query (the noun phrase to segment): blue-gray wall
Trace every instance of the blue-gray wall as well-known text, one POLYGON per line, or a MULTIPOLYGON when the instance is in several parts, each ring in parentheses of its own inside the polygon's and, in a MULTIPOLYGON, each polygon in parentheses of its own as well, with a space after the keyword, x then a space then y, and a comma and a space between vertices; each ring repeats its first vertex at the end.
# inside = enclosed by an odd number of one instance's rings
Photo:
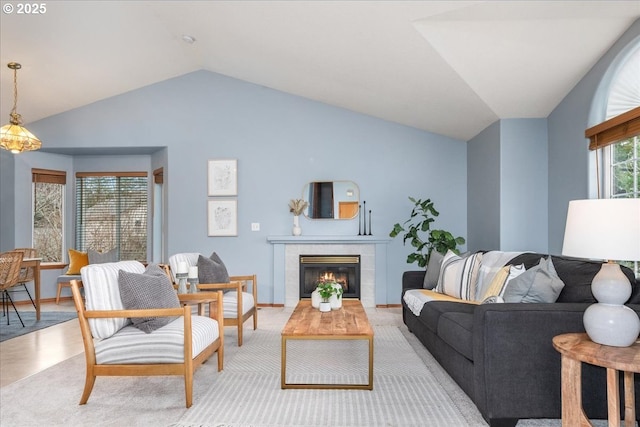
POLYGON ((604 120, 604 106, 606 102, 605 96, 608 91, 607 75, 628 49, 632 45, 640 42, 640 20, 636 20, 632 26, 625 32, 570 92, 548 117, 549 153, 549 208, 548 212, 549 228, 549 253, 561 253, 569 200, 592 198, 596 198, 594 155, 587 150, 588 140, 583 136, 586 129, 604 120))
POLYGON ((500 232, 501 178, 500 167, 501 163, 500 152, 500 122, 495 122, 469 141, 467 147, 468 169, 467 185, 468 189, 468 234, 467 243, 469 250, 475 251, 480 250, 500 249, 500 232))
MULTIPOLYGON (((46 149, 64 150, 145 147, 165 147, 155 153, 141 156, 73 156, 41 152, 25 153, 15 157, 16 191, 24 196, 16 197, 15 212, 30 210, 30 179, 22 183, 32 167, 60 168, 69 171, 69 188, 73 187, 73 174, 79 171, 119 171, 164 168, 166 202, 167 246, 165 256, 184 251, 218 252, 232 274, 256 272, 259 276, 259 303, 283 302, 273 301, 272 264, 272 247, 266 240, 267 235, 291 235, 292 219, 287 207, 290 199, 300 197, 305 182, 317 180, 352 180, 359 185, 361 197, 372 211, 372 226, 374 235, 387 236, 393 224, 407 220, 411 207, 408 196, 431 198, 441 213, 436 224, 461 236, 467 236, 466 223, 466 143, 283 93, 206 71, 199 71, 143 88, 30 124, 29 128, 42 140, 46 149), (207 237, 207 159, 238 158, 238 237, 207 237), (252 221, 262 224, 259 232, 249 231, 252 221), (67 164, 61 165, 57 158, 67 159, 67 164)), ((401 274, 407 269, 406 256, 411 250, 397 238, 388 244, 388 279, 378 304, 399 303, 401 274)), ((358 234, 358 221, 302 220, 303 234, 358 234)), ((31 245, 31 223, 28 215, 16 215, 13 247, 31 245)), ((43 279, 43 297, 52 297, 54 290, 52 278, 43 279)), ((68 227, 69 247, 73 246, 73 229, 68 227)), ((74 212, 68 205, 67 214, 70 219, 74 212)))
POLYGON ((468 142, 467 151, 468 163, 468 249, 473 250, 503 250, 507 251, 530 250, 544 253, 547 249, 547 128, 545 119, 505 119, 494 123, 468 142))

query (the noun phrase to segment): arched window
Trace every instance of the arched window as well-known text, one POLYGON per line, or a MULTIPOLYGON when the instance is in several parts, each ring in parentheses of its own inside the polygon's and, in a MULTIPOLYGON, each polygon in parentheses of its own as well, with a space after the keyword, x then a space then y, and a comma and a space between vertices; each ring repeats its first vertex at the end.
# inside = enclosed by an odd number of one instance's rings
MULTIPOLYGON (((640 136, 636 135, 605 147, 603 151, 603 163, 604 167, 603 174, 603 196, 609 198, 640 198, 640 136)), ((612 81, 607 98, 606 115, 607 120, 640 106, 640 43, 638 43, 625 62, 619 69, 612 81)))

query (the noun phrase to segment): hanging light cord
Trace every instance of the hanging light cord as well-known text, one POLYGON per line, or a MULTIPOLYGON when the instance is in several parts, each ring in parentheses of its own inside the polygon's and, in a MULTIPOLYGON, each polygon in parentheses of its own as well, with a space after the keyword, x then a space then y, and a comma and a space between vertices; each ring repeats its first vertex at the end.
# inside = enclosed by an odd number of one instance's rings
POLYGON ((9 64, 9 68, 12 68, 14 73, 14 100, 13 107, 10 114, 10 123, 16 125, 22 125, 22 120, 21 115, 17 113, 17 99, 18 95, 17 80, 17 69, 21 68, 20 64, 14 63, 9 64))

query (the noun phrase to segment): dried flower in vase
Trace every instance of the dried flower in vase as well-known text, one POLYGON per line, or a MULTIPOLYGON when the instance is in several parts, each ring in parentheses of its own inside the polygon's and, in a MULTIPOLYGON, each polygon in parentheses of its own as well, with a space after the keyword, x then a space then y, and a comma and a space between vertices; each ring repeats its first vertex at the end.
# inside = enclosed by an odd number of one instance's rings
POLYGON ((292 199, 289 203, 289 208, 290 212, 297 216, 302 214, 305 209, 307 208, 308 204, 309 203, 302 199, 292 199))

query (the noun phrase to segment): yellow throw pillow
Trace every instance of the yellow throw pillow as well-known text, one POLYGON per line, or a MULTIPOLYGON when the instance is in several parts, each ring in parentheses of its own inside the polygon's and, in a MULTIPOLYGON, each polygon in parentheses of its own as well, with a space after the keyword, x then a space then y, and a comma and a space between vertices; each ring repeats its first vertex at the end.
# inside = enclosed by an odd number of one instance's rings
POLYGON ((488 286, 483 296, 479 301, 483 301, 489 297, 498 296, 503 297, 506 288, 509 282, 513 279, 526 271, 524 264, 518 265, 509 265, 502 268, 496 274, 491 282, 488 286))
POLYGON ((480 300, 481 301, 491 296, 501 296, 501 294, 508 278, 510 269, 510 266, 505 266, 498 271, 484 293, 480 300))
POLYGON ((80 269, 85 266, 89 265, 88 254, 87 252, 83 252, 74 250, 69 248, 68 252, 69 256, 69 266, 67 272, 64 274, 71 275, 76 275, 80 274, 80 269))

